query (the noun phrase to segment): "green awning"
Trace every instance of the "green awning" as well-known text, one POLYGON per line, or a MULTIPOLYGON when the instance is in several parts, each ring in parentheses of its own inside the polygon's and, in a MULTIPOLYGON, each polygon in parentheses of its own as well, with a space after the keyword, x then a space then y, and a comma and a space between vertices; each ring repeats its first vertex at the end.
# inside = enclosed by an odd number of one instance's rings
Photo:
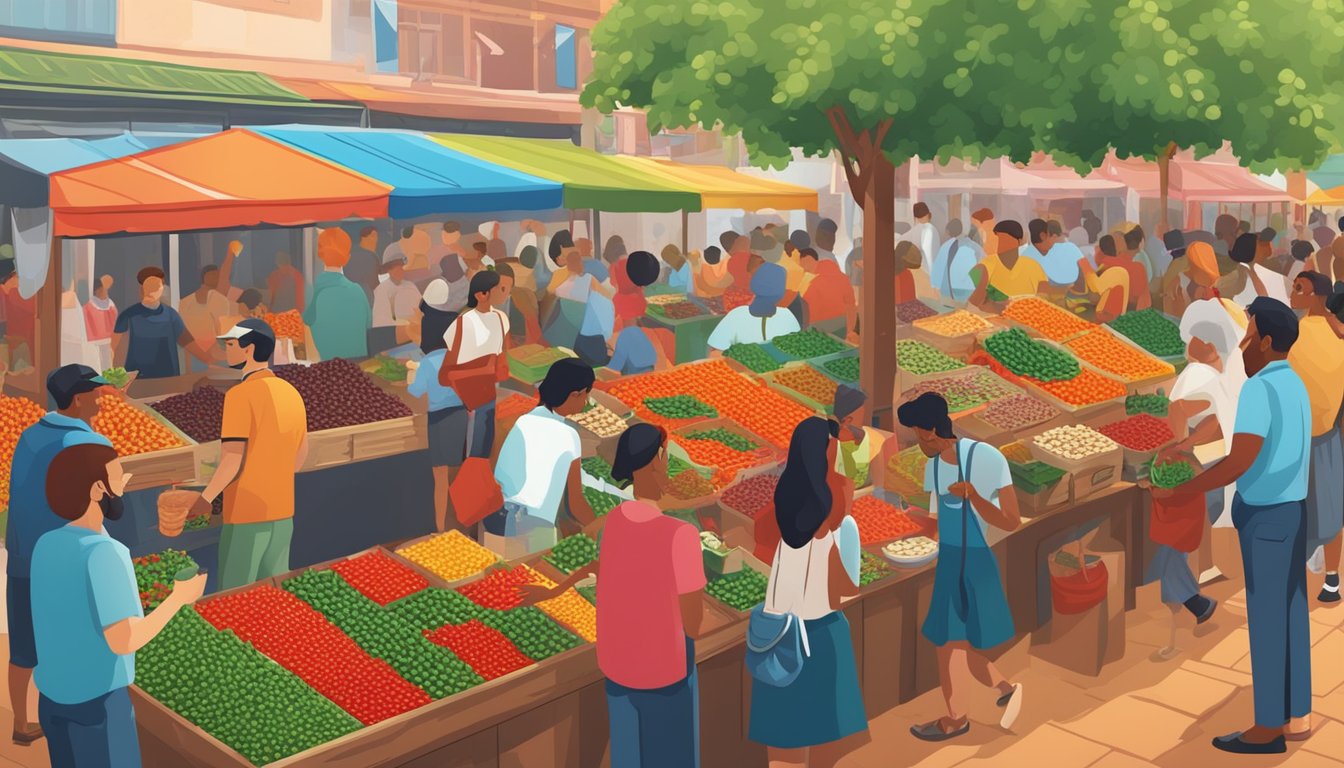
POLYGON ((572 209, 589 209, 612 212, 644 212, 699 211, 703 208, 699 191, 643 171, 609 156, 578 147, 567 141, 449 134, 431 134, 432 138, 446 146, 474 157, 538 177, 564 184, 564 207, 572 209))
POLYGON ((0 90, 111 96, 129 98, 180 100, 235 104, 278 105, 289 107, 332 107, 314 103, 296 92, 282 86, 266 75, 256 72, 207 68, 122 58, 43 52, 19 48, 0 46, 0 90))

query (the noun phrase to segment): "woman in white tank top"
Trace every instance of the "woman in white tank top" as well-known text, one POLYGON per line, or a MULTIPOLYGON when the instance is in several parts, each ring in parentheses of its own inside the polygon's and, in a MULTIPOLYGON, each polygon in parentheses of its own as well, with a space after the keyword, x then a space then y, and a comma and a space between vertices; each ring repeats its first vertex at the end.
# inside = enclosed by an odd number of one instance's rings
POLYGON ((857 585, 846 570, 836 541, 845 511, 844 499, 836 499, 827 480, 836 462, 838 424, 815 417, 803 421, 793 433, 788 459, 775 493, 775 517, 782 538, 774 554, 764 610, 771 613, 792 614, 802 621, 807 653, 800 674, 789 686, 777 687, 753 680, 749 737, 766 746, 770 763, 807 765, 809 748, 837 741, 867 730, 849 624, 839 609, 842 598, 857 594, 857 585))

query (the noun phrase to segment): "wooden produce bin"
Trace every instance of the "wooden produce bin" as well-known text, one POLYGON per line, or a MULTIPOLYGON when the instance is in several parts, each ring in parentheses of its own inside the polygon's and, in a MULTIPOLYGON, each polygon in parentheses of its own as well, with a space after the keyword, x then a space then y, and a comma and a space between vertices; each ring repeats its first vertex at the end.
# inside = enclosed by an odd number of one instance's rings
POLYGON ((947 314, 961 312, 979 321, 976 328, 954 336, 948 336, 928 330, 934 318, 918 320, 911 324, 909 338, 925 343, 953 357, 963 358, 975 348, 977 335, 983 331, 1003 327, 994 320, 964 309, 960 309, 947 314))
POLYGON ((318 431, 309 433, 309 454, 302 471, 308 471, 427 449, 427 417, 424 413, 395 419, 318 431))
POLYGON ((120 461, 124 471, 133 475, 125 490, 131 491, 163 486, 195 483, 200 477, 200 456, 198 444, 163 416, 146 404, 128 399, 126 403, 149 417, 169 431, 184 444, 180 447, 122 457, 120 461))
MULTIPOLYGON (((1151 394, 1161 390, 1169 391, 1174 383, 1177 368, 1169 361, 1155 356, 1122 334, 1106 326, 1101 326, 1096 332, 1103 333, 1151 361, 1166 367, 1165 372, 1140 379, 1130 380, 1125 379, 1116 374, 1105 371, 1093 363, 1079 358, 1080 362, 1101 374, 1125 384, 1128 394, 1151 394)), ((1077 358, 1072 349, 1065 345, 1065 349, 1077 358)))
POLYGON ((1115 449, 1080 460, 1069 459, 1044 450, 1033 441, 1030 446, 1032 453, 1038 460, 1065 470, 1070 476, 1072 503, 1079 503, 1121 481, 1123 462, 1123 451, 1118 445, 1115 449))
MULTIPOLYGON (((451 589, 476 580, 486 571, 493 567, 504 565, 504 561, 492 552, 490 554, 495 555, 495 561, 478 572, 456 580, 449 580, 433 572, 403 555, 398 551, 415 544, 446 534, 437 532, 407 540, 386 545, 383 550, 398 562, 410 568, 428 579, 432 587, 451 589)), ((471 538, 471 541, 486 551, 490 551, 471 538)))

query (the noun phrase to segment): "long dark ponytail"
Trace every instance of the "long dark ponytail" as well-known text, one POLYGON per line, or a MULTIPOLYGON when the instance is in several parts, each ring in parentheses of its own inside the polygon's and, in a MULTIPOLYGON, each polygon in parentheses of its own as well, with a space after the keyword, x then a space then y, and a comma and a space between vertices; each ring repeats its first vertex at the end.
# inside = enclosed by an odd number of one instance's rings
POLYGON ((826 479, 831 469, 828 459, 829 442, 839 433, 836 422, 816 417, 810 417, 799 424, 792 435, 786 464, 775 491, 775 515, 782 539, 790 548, 799 549, 814 537, 831 512, 833 497, 826 479))

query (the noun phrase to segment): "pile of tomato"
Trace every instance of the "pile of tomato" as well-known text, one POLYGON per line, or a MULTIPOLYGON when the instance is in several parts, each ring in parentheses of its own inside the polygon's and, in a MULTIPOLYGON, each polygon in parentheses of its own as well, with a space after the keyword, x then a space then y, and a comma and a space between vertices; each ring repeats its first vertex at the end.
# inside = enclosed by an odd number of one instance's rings
POLYGON ((9 502, 10 474, 14 449, 22 432, 43 417, 44 409, 33 401, 23 398, 0 395, 0 508, 6 508, 9 502))
POLYGON ((1079 407, 1101 403, 1126 396, 1127 389, 1124 384, 1101 375, 1084 367, 1080 374, 1072 379, 1061 381, 1043 382, 1032 380, 1039 387, 1069 405, 1079 407))
POLYGON ((448 648, 485 680, 492 680, 533 664, 533 660, 521 652, 505 635, 477 620, 472 620, 460 625, 446 625, 425 635, 434 644, 448 648))
POLYGON ((382 607, 390 603, 427 588, 430 584, 424 577, 381 552, 374 551, 333 564, 332 569, 361 593, 382 607))
POLYGON ((128 456, 180 447, 185 444, 170 430, 152 417, 128 403, 118 395, 109 394, 99 397, 100 412, 91 422, 94 429, 109 439, 120 456, 128 456))
POLYGON ((1061 342, 1098 327, 1072 314, 1060 307, 1037 297, 1027 297, 1011 302, 1003 311, 1001 316, 1032 329, 1046 338, 1057 342, 1061 342))
POLYGON ((646 398, 691 395, 716 409, 720 416, 730 419, 779 448, 786 448, 796 425, 814 414, 811 410, 762 383, 753 381, 737 373, 722 359, 677 367, 671 370, 620 379, 609 386, 609 392, 633 408, 640 419, 669 428, 680 426, 650 412, 643 404, 646 398))
POLYGON ((676 442, 685 450, 689 459, 697 465, 715 470, 712 480, 716 488, 723 488, 733 481, 740 471, 756 466, 767 457, 762 450, 744 451, 738 450, 714 439, 694 439, 685 435, 676 437, 676 442))
POLYGON ((1166 421, 1147 414, 1139 414, 1116 422, 1099 427, 1098 431, 1125 447, 1135 451, 1150 451, 1155 450, 1174 440, 1175 435, 1166 421))
POLYGON ((861 544, 865 546, 911 535, 919 531, 920 527, 910 516, 894 506, 873 496, 864 496, 854 500, 851 514, 859 527, 861 544))
POLYGON ((296 310, 289 310, 281 313, 267 313, 263 319, 271 327, 277 338, 288 339, 301 342, 305 340, 306 330, 301 314, 296 310))
POLYGON ((1174 374, 1174 367, 1130 346, 1103 329, 1096 329, 1065 344, 1080 359, 1093 365, 1105 372, 1116 376, 1125 382, 1134 382, 1174 374))
POLYGON ((511 569, 499 569, 489 572, 479 580, 458 588, 458 592, 483 608, 494 610, 509 610, 517 607, 523 602, 519 587, 526 585, 554 586, 554 583, 539 574, 528 566, 520 564, 511 569))
POLYGON ((373 658, 311 606, 288 592, 270 585, 262 585, 244 591, 216 598, 196 606, 196 610, 218 630, 231 630, 240 638, 288 670, 364 724, 370 725, 430 703, 429 695, 397 674, 387 662, 373 658))

